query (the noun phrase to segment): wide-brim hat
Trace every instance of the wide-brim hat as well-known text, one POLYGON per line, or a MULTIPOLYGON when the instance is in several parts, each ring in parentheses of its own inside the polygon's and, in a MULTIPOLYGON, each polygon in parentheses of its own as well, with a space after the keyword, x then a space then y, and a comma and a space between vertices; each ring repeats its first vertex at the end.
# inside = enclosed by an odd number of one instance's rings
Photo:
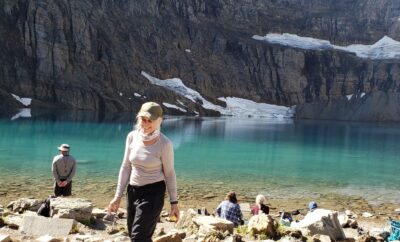
POLYGON ((63 151, 69 151, 70 150, 70 146, 67 144, 61 144, 58 148, 57 146, 58 150, 63 151))
POLYGON ((161 107, 158 103, 152 102, 147 102, 142 105, 140 110, 137 115, 137 117, 143 117, 147 118, 151 120, 156 120, 161 117, 162 117, 163 113, 163 111, 161 107))

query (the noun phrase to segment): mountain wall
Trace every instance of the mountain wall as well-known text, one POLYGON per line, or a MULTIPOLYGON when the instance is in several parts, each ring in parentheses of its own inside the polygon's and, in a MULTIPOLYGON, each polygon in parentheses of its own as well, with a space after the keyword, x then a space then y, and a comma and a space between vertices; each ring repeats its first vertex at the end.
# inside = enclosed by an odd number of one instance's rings
MULTIPOLYGON (((189 114, 218 115, 215 111, 204 109, 201 105, 164 88, 150 84, 140 73, 144 71, 160 79, 179 77, 186 86, 195 90, 212 102, 218 103, 217 97, 232 96, 245 98, 260 102, 289 106, 298 104, 297 117, 308 118, 331 118, 327 103, 337 103, 349 94, 367 93, 366 99, 376 92, 394 96, 399 92, 400 60, 376 60, 362 59, 350 53, 336 50, 320 51, 296 49, 251 39, 253 35, 264 35, 271 32, 295 34, 329 40, 334 44, 345 45, 357 43, 372 44, 385 35, 400 41, 400 2, 387 0, 378 1, 366 0, 270 0, 200 0, 186 1, 180 0, 98 1, 78 0, 3 0, 0 4, 0 112, 6 112, 18 106, 9 93, 33 98, 32 107, 89 110, 95 111, 101 116, 108 112, 135 111, 143 101, 152 100, 185 106, 189 114), (324 116, 314 110, 314 106, 325 107, 328 114, 324 116)), ((351 120, 377 121, 393 121, 393 119, 371 113, 366 108, 363 114, 351 120)), ((181 114, 177 109, 167 109, 167 113, 181 114)), ((344 114, 333 119, 349 119, 344 114)))

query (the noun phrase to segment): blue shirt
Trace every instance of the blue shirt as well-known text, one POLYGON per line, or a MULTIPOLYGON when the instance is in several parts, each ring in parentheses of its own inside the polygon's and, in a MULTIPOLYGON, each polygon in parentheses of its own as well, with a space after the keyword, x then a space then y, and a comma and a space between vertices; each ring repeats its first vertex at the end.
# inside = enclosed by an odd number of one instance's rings
POLYGON ((242 215, 240 207, 237 203, 233 203, 227 200, 226 200, 222 202, 221 202, 217 208, 216 211, 219 217, 227 220, 233 222, 233 223, 236 228, 240 223, 240 221, 242 217, 242 215))

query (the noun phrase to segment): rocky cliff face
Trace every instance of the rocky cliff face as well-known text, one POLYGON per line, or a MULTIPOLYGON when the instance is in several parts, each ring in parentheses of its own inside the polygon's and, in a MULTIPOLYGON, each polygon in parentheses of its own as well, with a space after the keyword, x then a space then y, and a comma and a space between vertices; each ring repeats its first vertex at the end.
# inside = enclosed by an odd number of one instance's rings
MULTIPOLYGON (((399 93, 400 64, 399 60, 375 61, 359 58, 352 54, 339 51, 308 51, 270 44, 252 39, 253 34, 264 35, 270 32, 284 32, 330 40, 332 43, 345 45, 355 43, 371 44, 386 34, 400 41, 399 2, 387 0, 377 1, 358 0, 354 1, 298 0, 274 1, 201 0, 189 1, 176 0, 168 1, 155 0, 143 1, 110 1, 62 0, 58 1, 34 0, 6 0, 0 2, 0 97, 3 101, 0 105, 4 111, 16 105, 9 93, 33 98, 32 106, 93 110, 100 113, 136 110, 140 103, 149 100, 176 104, 179 99, 190 113, 198 112, 205 115, 217 115, 189 100, 163 88, 151 84, 140 73, 144 71, 160 79, 176 77, 181 78, 185 85, 197 91, 210 101, 217 102, 216 98, 223 96, 235 96, 280 105, 300 105, 298 116, 306 118, 322 118, 313 114, 311 104, 333 103, 349 94, 366 92, 367 96, 376 91, 387 93, 399 93)), ((365 114, 361 120, 375 120, 365 114)), ((168 109, 168 113, 180 113, 174 109, 168 109)))

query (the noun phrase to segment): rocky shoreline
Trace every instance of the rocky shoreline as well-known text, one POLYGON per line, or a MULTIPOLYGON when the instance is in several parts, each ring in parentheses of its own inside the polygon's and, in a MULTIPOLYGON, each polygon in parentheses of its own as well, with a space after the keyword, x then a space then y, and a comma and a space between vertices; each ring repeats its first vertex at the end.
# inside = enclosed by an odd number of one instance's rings
MULTIPOLYGON (((348 241, 382 241, 389 235, 390 227, 388 222, 389 216, 395 220, 400 220, 400 209, 391 204, 390 208, 385 205, 380 207, 381 210, 371 206, 370 210, 362 205, 354 210, 347 209, 343 211, 341 203, 347 202, 332 201, 332 205, 336 203, 336 209, 329 210, 330 203, 324 202, 319 202, 319 206, 328 209, 317 209, 325 215, 303 228, 290 226, 281 222, 279 211, 295 211, 288 209, 292 206, 301 206, 303 202, 297 201, 292 204, 286 203, 286 209, 279 210, 284 206, 277 201, 269 201, 271 209, 270 215, 250 216, 250 209, 251 203, 247 202, 242 198, 241 205, 246 224, 235 229, 231 222, 219 219, 212 216, 203 216, 197 213, 199 207, 190 201, 182 201, 180 205, 181 211, 181 219, 176 223, 170 222, 166 206, 163 212, 154 235, 154 241, 160 242, 165 241, 269 241, 331 241, 333 236, 343 233, 345 237, 339 240, 348 241), (331 231, 319 229, 316 233, 314 226, 319 223, 325 223, 324 228, 330 224, 340 224, 331 231)), ((36 212, 43 201, 39 199, 21 198, 11 202, 6 206, 0 206, 0 241, 125 241, 129 241, 126 230, 126 213, 122 207, 115 221, 109 221, 104 218, 106 214, 104 207, 96 208, 90 200, 79 198, 57 198, 51 199, 51 218, 46 218, 42 216, 38 216, 36 212)), ((301 223, 310 220, 310 215, 306 209, 298 209, 299 213, 293 213, 293 220, 301 223)), ((212 214, 214 204, 219 203, 215 199, 204 207, 212 214)))

